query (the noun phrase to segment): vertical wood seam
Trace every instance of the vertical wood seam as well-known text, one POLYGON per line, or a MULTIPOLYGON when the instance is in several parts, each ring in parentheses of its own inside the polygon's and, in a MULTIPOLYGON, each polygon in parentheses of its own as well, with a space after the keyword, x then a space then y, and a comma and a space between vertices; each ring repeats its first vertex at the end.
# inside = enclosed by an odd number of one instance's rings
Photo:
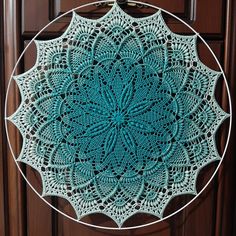
POLYGON ((3 1, 1 1, 0 4, 0 14, 1 12, 0 21, 0 32, 2 32, 1 36, 0 37, 0 70, 2 78, 0 84, 1 93, 0 102, 0 126, 1 124, 0 131, 1 136, 0 151, 0 165, 1 171, 0 169, 1 193, 1 208, 2 206, 1 213, 4 215, 1 215, 2 222, 1 225, 1 233, 6 236, 7 236, 9 231, 8 228, 8 213, 6 208, 7 204, 8 206, 7 199, 6 168, 6 163, 4 157, 6 157, 6 138, 4 134, 4 104, 5 88, 5 84, 4 77, 5 79, 4 66, 4 33, 3 16, 4 8, 3 1))
MULTIPOLYGON (((234 173, 235 169, 235 161, 233 155, 235 151, 232 141, 234 140, 235 136, 234 130, 235 126, 233 123, 231 135, 231 139, 226 155, 225 159, 219 173, 219 187, 217 207, 215 236, 232 235, 236 231, 235 222, 233 208, 232 204, 235 204, 236 190, 232 187, 235 183, 235 177, 234 173)), ((236 4, 234 0, 227 0, 227 15, 225 25, 226 32, 225 37, 225 48, 226 48, 224 57, 225 61, 224 66, 229 86, 231 93, 233 105, 234 104, 235 96, 232 91, 236 86, 235 82, 236 70, 234 65, 236 64, 236 13, 236 4)), ((223 107, 228 107, 228 103, 227 99, 223 99, 223 107)), ((227 97, 226 92, 223 95, 223 97, 227 97)), ((233 111, 233 117, 236 113, 233 111)))
MULTIPOLYGON (((26 209, 24 205, 24 183, 22 182, 22 178, 16 166, 7 144, 7 141, 5 144, 6 154, 4 158, 5 162, 6 179, 5 183, 6 201, 6 210, 8 211, 6 215, 7 219, 8 235, 6 236, 26 236, 25 213, 26 209)), ((21 20, 20 16, 21 10, 21 1, 17 0, 4 0, 3 16, 4 32, 4 51, 5 49, 4 60, 5 61, 4 68, 5 73, 4 80, 4 87, 7 88, 11 73, 17 59, 19 55, 20 47, 20 24, 21 20)), ((14 109, 19 102, 19 98, 15 89, 15 94, 11 94, 10 101, 10 113, 14 109)), ((15 147, 20 148, 20 137, 13 131, 15 139, 13 143, 15 147)))

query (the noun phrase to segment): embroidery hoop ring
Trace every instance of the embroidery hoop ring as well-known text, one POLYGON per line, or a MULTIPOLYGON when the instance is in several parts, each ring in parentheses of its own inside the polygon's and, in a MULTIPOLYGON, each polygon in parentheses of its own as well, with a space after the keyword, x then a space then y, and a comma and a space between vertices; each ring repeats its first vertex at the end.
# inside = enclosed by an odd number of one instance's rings
POLYGON ((157 223, 168 219, 183 210, 199 197, 211 182, 217 173, 223 161, 228 147, 231 134, 232 124, 232 102, 228 83, 224 72, 222 67, 213 51, 203 38, 200 35, 200 34, 184 21, 175 15, 161 8, 154 5, 143 2, 132 0, 127 0, 127 3, 139 4, 158 10, 167 14, 176 19, 182 23, 190 29, 204 44, 208 48, 216 62, 222 74, 224 80, 224 84, 226 89, 228 98, 229 120, 228 134, 223 153, 221 159, 218 164, 214 172, 203 188, 186 204, 170 214, 160 219, 145 224, 127 227, 109 227, 96 225, 89 223, 84 222, 81 220, 76 219, 72 217, 58 209, 50 203, 44 198, 41 195, 32 185, 27 178, 20 167, 15 154, 11 145, 10 139, 8 131, 7 109, 9 93, 10 88, 14 74, 19 63, 23 57, 28 48, 31 44, 48 26, 64 16, 65 16, 74 11, 86 7, 98 4, 109 3, 111 4, 117 1, 115 0, 101 0, 99 1, 91 2, 72 9, 64 13, 53 20, 43 27, 32 39, 22 52, 17 61, 14 67, 9 80, 6 92, 4 112, 6 136, 10 151, 16 165, 22 176, 26 182, 30 187, 46 204, 59 213, 68 218, 78 223, 91 227, 99 229, 112 230, 128 230, 140 228, 153 225, 157 223))

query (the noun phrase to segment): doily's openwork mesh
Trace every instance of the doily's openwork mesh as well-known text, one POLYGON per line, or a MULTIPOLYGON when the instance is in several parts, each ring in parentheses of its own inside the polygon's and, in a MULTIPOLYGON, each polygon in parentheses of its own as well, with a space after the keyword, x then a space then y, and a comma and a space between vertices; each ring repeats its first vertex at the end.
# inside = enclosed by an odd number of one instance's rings
POLYGON ((34 67, 23 74, 14 77, 22 97, 22 102, 18 109, 9 119, 17 126, 23 137, 23 148, 18 160, 32 166, 40 173, 43 184, 43 196, 48 195, 60 196, 68 200, 73 207, 79 219, 86 215, 97 212, 110 216, 120 228, 125 220, 136 213, 143 212, 155 215, 161 218, 168 203, 174 196, 185 194, 196 194, 196 180, 199 170, 210 162, 220 159, 216 146, 214 137, 218 127, 228 115, 220 108, 214 97, 215 84, 221 73, 210 69, 201 63, 197 55, 196 42, 197 36, 183 36, 173 33, 166 25, 159 11, 151 16, 137 19, 128 15, 115 3, 112 9, 104 16, 97 20, 86 19, 74 13, 69 27, 61 37, 46 41, 36 41, 37 49, 37 61, 34 67))

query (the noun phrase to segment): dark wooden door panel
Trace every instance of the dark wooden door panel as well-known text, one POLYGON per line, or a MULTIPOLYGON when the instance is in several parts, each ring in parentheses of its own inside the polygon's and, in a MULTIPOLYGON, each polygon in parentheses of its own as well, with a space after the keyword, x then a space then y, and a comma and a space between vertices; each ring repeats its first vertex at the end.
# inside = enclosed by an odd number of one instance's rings
MULTIPOLYGON (((27 185, 26 195, 27 201, 27 226, 28 235, 51 235, 52 231, 52 210, 49 205, 47 205, 44 201, 40 199, 38 195, 27 185)), ((41 192, 41 180, 38 174, 32 169, 27 167, 27 173, 26 175, 30 182, 35 188, 38 192, 41 192)), ((48 200, 49 204, 51 201, 49 198, 48 200)))
MULTIPOLYGON (((7 218, 5 215, 7 214, 7 210, 5 206, 6 196, 5 192, 7 192, 7 188, 4 184, 6 167, 4 166, 5 162, 3 160, 0 154, 0 216, 2 220, 1 219, 0 226, 0 235, 5 235, 6 233, 6 226, 5 228, 7 218)), ((2 116, 4 101, 3 96, 0 96, 0 109, 1 107, 0 116, 0 142, 1 140, 0 147, 0 152, 2 155, 2 157, 5 153, 5 148, 4 150, 3 145, 6 146, 6 142, 3 138, 4 128, 3 129, 4 124, 4 120, 2 116)), ((4 41, 3 37, 0 37, 0 75, 4 78, 5 73, 4 70, 4 63, 3 65, 4 57, 4 48, 3 50, 4 41)), ((0 15, 0 32, 4 31, 3 19, 3 15, 0 15)), ((0 85, 1 89, 0 90, 0 94, 5 94, 5 86, 3 86, 3 82, 1 82, 0 85)), ((3 12, 3 2, 0 2, 0 12, 3 12)))
MULTIPOLYGON (((224 0, 212 0, 202 1, 192 0, 162 1, 150 0, 148 2, 167 10, 185 20, 200 33, 213 37, 223 37, 224 31, 224 21, 226 12, 223 10, 226 8, 226 4, 224 0)), ((39 0, 41 1, 33 0, 25 0, 23 5, 22 34, 26 37, 32 37, 41 29, 53 19, 73 8, 92 1, 85 0, 81 1, 71 0, 63 1, 65 0, 39 0)), ((41 36, 49 37, 60 34, 61 31, 65 30, 66 26, 69 21, 69 17, 64 17, 55 24, 47 28, 41 36)), ((98 17, 103 15, 110 8, 91 6, 78 10, 78 13, 87 17, 98 17)), ((151 8, 145 8, 129 7, 129 13, 137 17, 141 15, 144 16, 155 12, 155 10, 151 8)), ((179 32, 192 32, 177 21, 172 20, 174 31, 179 32)))
MULTIPOLYGON (((174 13, 175 14, 180 14, 185 15, 185 10, 188 10, 190 6, 194 4, 194 0, 193 2, 186 0, 177 0, 173 2, 172 0, 167 0, 163 2, 164 1, 159 0, 153 1, 155 0, 151 0, 147 2, 150 4, 155 4, 156 6, 160 6, 165 9, 174 13)), ((70 0, 66 1, 60 0, 54 0, 50 1, 51 5, 50 4, 51 9, 51 13, 55 13, 51 16, 54 18, 58 16, 63 13, 64 13, 73 8, 75 8, 79 5, 87 4, 89 2, 86 0, 79 0, 81 1, 75 0, 70 0)), ((145 7, 140 5, 139 7, 141 8, 143 13, 150 13, 150 9, 147 8, 149 7, 145 7)), ((78 11, 81 13, 87 14, 87 10, 83 9, 82 9, 78 11)), ((91 6, 91 11, 97 10, 97 6, 91 6)), ((101 14, 104 14, 104 9, 99 9, 101 10, 96 11, 101 14)), ((94 1, 89 1, 92 2, 96 2, 94 1)))
MULTIPOLYGON (((91 228, 70 220, 52 209, 31 190, 20 176, 8 150, 6 146, 6 138, 2 131, 1 139, 2 149, 0 148, 1 156, 6 155, 7 159, 0 159, 0 182, 5 184, 1 191, 5 193, 0 195, 0 207, 5 205, 0 213, 5 220, 0 226, 0 235, 7 236, 52 236, 63 236, 78 235, 91 236, 120 235, 175 236, 235 236, 234 221, 233 209, 235 202, 236 192, 231 187, 235 182, 235 172, 236 161, 232 158, 235 151, 232 143, 222 167, 218 175, 201 195, 200 197, 184 210, 167 220, 141 229, 121 231, 110 231, 91 228)), ((154 4, 175 14, 185 20, 204 37, 214 52, 226 71, 231 88, 235 88, 236 69, 231 65, 236 63, 236 48, 235 44, 236 34, 236 2, 232 0, 174 0, 148 0, 149 3, 154 4)), ((4 38, 2 37, 0 42, 5 54, 4 58, 0 60, 2 69, 5 74, 5 79, 1 80, 1 90, 4 94, 12 68, 19 54, 39 30, 52 20, 72 8, 91 1, 85 0, 26 0, 22 1, 14 0, 4 0, 4 16, 4 38)), ((48 39, 61 35, 68 25, 71 16, 66 16, 51 25, 38 37, 48 39)), ((199 58, 212 69, 219 70, 218 66, 214 59, 205 45, 199 41, 199 58)), ((28 49, 18 71, 27 70, 34 65, 36 57, 36 49, 33 43, 28 49)), ((91 18, 97 18, 107 12, 109 8, 92 6, 77 11, 81 15, 91 18)), ((23 166, 23 170, 32 185, 41 193, 42 188, 40 177, 32 168, 23 166)), ((66 200, 56 198, 46 198, 47 201, 73 217, 74 212, 66 200)), ((198 191, 202 188, 215 170, 216 164, 213 163, 203 170, 198 179, 198 191)), ((172 30, 178 33, 191 33, 188 28, 164 14, 165 19, 172 30)), ((184 196, 173 199, 166 210, 166 214, 183 205, 190 200, 192 196, 184 196)), ((102 215, 86 216, 85 222, 103 224, 113 226, 111 220, 102 215)), ((138 8, 130 7, 126 11, 137 17, 153 14, 154 9, 143 7, 138 8)), ((127 221, 127 226, 153 221, 153 217, 140 214, 127 221)), ((227 109, 228 104, 224 87, 219 83, 217 90, 217 100, 227 109)), ((19 103, 18 88, 12 88, 10 100, 10 110, 14 111, 19 103)), ((15 139, 14 149, 19 153, 21 140, 13 125, 10 129, 11 137, 15 139)), ((3 100, 1 96, 1 117, 3 117, 3 100)), ((226 140, 222 138, 218 143, 222 145, 226 140)), ((3 120, 0 121, 3 128, 3 120)))

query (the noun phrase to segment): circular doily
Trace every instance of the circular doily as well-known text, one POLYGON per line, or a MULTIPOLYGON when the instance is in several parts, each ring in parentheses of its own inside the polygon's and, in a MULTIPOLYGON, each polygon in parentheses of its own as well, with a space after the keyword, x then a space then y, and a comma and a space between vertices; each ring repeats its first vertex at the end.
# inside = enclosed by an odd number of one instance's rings
POLYGON ((162 218, 166 206, 173 197, 184 194, 196 194, 196 178, 202 168, 213 161, 220 160, 215 141, 215 134, 219 126, 229 115, 220 108, 214 97, 214 91, 217 80, 223 74, 207 67, 199 59, 196 47, 197 34, 188 36, 175 34, 167 26, 161 15, 161 9, 149 17, 134 18, 125 13, 115 2, 112 8, 105 16, 97 20, 92 20, 81 17, 74 12, 70 25, 62 36, 53 40, 35 41, 37 48, 37 61, 32 69, 14 77, 20 90, 22 101, 17 111, 7 118, 19 129, 23 139, 22 150, 17 160, 31 166, 39 172, 42 179, 43 189, 42 196, 57 196, 67 199, 74 209, 78 219, 93 213, 102 213, 113 219, 119 227, 130 217, 137 213, 147 213, 162 218))

